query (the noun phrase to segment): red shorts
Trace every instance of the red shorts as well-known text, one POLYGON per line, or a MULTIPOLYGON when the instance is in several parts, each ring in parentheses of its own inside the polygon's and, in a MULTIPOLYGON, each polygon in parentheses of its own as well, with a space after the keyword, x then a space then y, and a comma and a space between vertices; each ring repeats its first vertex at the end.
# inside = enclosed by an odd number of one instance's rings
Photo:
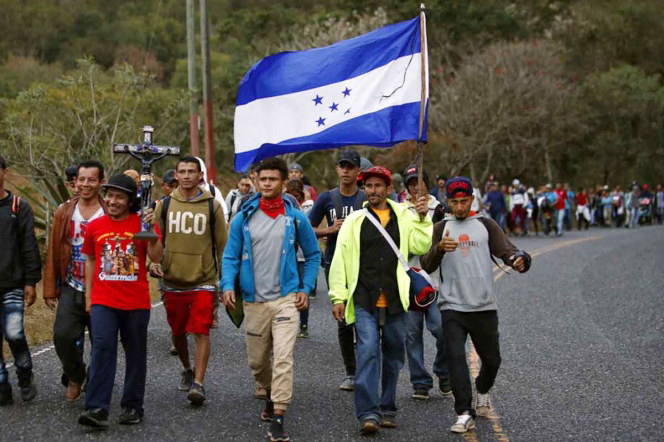
POLYGON ((178 337, 188 333, 208 335, 213 322, 214 298, 216 293, 212 291, 198 290, 200 291, 176 292, 165 291, 164 296, 164 303, 166 310, 168 323, 171 328, 173 336, 178 337))

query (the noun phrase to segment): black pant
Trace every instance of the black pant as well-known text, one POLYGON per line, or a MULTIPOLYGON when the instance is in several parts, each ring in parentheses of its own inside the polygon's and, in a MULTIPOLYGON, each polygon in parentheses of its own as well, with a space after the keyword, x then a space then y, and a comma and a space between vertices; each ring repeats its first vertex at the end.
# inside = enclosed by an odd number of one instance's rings
POLYGON ((475 411, 472 406, 472 389, 466 355, 465 345, 469 333, 481 362, 481 367, 479 375, 476 380, 476 386, 478 393, 487 394, 493 385, 501 362, 499 343, 498 322, 497 312, 495 310, 467 313, 450 310, 442 310, 441 314, 448 357, 452 388, 455 400, 455 412, 459 415, 466 411, 475 417, 475 411))
MULTIPOLYGON (((338 322, 338 338, 342 356, 347 376, 355 376, 356 372, 356 363, 354 329, 354 325, 347 325, 345 321, 341 322, 338 322)), ((329 291, 329 279, 330 263, 325 263, 325 273, 326 281, 329 291)))
POLYGON ((90 331, 90 316, 85 310, 85 293, 74 289, 65 283, 60 296, 53 330, 54 334, 54 343, 57 354, 62 364, 64 373, 71 382, 82 383, 86 378, 86 367, 83 360, 83 353, 79 344, 84 338, 85 327, 90 331))

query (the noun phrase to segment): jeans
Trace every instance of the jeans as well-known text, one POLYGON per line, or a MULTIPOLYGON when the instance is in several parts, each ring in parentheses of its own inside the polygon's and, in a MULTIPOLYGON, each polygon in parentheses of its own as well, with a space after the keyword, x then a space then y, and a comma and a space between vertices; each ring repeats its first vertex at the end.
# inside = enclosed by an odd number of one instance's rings
POLYGON ((63 288, 59 299, 53 331, 54 335, 54 343, 57 354, 62 364, 64 373, 71 382, 82 383, 86 378, 86 368, 83 358, 84 331, 87 326, 90 331, 90 316, 85 310, 85 294, 65 284, 63 288))
MULTIPOLYGON (((355 348, 355 331, 353 325, 349 325, 344 321, 342 322, 337 322, 338 326, 338 339, 343 361, 347 376, 355 376, 357 363, 356 361, 355 348)), ((325 263, 325 268, 324 266, 326 281, 329 290, 329 272, 331 263, 325 263)))
MULTIPOLYGON (((300 326, 308 327, 309 311, 309 304, 306 309, 302 310, 299 312, 300 322, 300 326)), ((298 271, 298 273, 301 279, 303 277, 304 269, 304 261, 298 261, 297 265, 298 271)))
POLYGON ((437 351, 433 366, 433 372, 439 378, 448 378, 449 374, 442 323, 440 312, 434 303, 424 312, 409 311, 407 315, 407 328, 406 349, 410 374, 410 380, 414 389, 421 388, 431 389, 433 386, 433 379, 427 370, 424 363, 424 353, 423 330, 425 322, 427 328, 436 340, 436 345, 437 351))
POLYGON ((91 315, 93 342, 90 365, 90 378, 87 385, 84 407, 88 410, 100 408, 109 412, 117 362, 118 332, 120 337, 125 354, 126 365, 123 395, 121 402, 122 408, 131 408, 143 416, 143 406, 147 368, 147 331, 150 315, 150 310, 120 310, 101 305, 93 305, 91 309, 91 315))
POLYGON ((32 373, 32 363, 31 356, 24 331, 24 297, 22 288, 18 288, 10 290, 0 289, 0 384, 4 384, 8 383, 8 374, 5 364, 2 350, 3 344, 3 336, 7 341, 14 359, 14 363, 19 381, 28 381, 32 373))
POLYGON ((630 227, 634 228, 638 226, 639 222, 638 208, 631 208, 629 209, 628 210, 628 217, 630 221, 630 227))
POLYGON ((355 312, 356 318, 355 327, 357 335, 357 373, 355 379, 354 393, 356 417, 361 421, 368 419, 374 419, 380 422, 383 416, 395 416, 397 411, 396 402, 396 391, 399 373, 404 364, 405 358, 406 320, 407 313, 403 312, 395 315, 386 314, 385 325, 380 330, 378 308, 372 314, 361 308, 356 307, 355 312), (379 379, 381 377, 382 393, 379 398, 378 389, 379 379))
POLYGON ((490 212, 490 216, 493 220, 497 222, 503 231, 505 228, 505 213, 503 212, 497 211, 499 212, 490 212))
POLYGON ((448 354, 452 388, 455 401, 455 412, 459 415, 467 411, 473 416, 477 415, 472 406, 472 389, 465 347, 468 334, 470 336, 481 361, 481 367, 479 375, 476 380, 476 386, 478 393, 487 394, 493 385, 501 362, 499 343, 498 322, 497 312, 495 310, 476 312, 459 312, 452 310, 443 310, 441 314, 448 354))
POLYGON ((562 235, 564 230, 563 229, 565 217, 565 210, 561 209, 557 211, 557 233, 558 235, 562 235))

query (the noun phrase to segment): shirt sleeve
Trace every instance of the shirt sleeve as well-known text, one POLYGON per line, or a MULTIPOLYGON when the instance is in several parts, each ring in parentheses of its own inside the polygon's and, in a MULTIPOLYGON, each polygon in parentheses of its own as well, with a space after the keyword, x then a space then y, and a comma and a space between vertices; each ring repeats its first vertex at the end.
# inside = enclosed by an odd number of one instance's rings
POLYGON ((309 214, 309 219, 311 223, 314 227, 318 227, 322 221, 325 215, 325 207, 331 198, 329 192, 324 192, 317 198, 309 214))
POLYGON ((94 228, 96 223, 93 220, 88 226, 86 230, 86 234, 83 245, 81 251, 82 254, 86 255, 95 256, 94 232, 95 228, 94 228))

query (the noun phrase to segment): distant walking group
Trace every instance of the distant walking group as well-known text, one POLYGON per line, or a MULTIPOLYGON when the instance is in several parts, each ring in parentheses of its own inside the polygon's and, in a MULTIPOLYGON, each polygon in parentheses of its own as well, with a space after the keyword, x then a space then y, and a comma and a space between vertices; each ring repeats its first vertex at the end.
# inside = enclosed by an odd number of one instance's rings
MULTIPOLYGON (((106 178, 102 163, 85 160, 67 174, 73 176, 72 197, 57 209, 47 246, 43 285, 43 300, 55 312, 54 345, 63 370, 64 400, 74 402, 85 396, 85 411, 77 418, 80 425, 107 429, 120 341, 127 361, 118 423, 128 425, 142 422, 147 373, 148 329, 151 308, 148 275, 159 279, 173 346, 183 368, 177 387, 194 407, 206 403, 205 377, 211 349, 210 337, 219 304, 244 318, 248 363, 256 383, 256 395, 266 400, 259 419, 270 422, 268 435, 272 441, 288 441, 284 417, 293 399, 293 364, 296 339, 308 337, 308 305, 322 264, 329 289, 345 373, 339 389, 354 392, 356 414, 363 435, 398 426, 396 389, 400 372, 407 358, 413 399, 426 400, 437 382, 439 393, 453 396, 457 418, 450 430, 460 433, 473 429, 477 415, 486 416, 491 408, 489 395, 500 365, 497 307, 492 274, 494 256, 521 273, 530 269, 530 255, 516 248, 507 238, 499 223, 475 210, 475 191, 469 178, 453 177, 435 189, 438 196, 430 194, 427 174, 410 165, 404 172, 404 202, 399 204, 390 170, 369 164, 352 149, 341 152, 336 167, 340 185, 319 195, 306 181, 303 168, 273 157, 256 164, 222 203, 218 189, 209 190, 201 163, 196 157, 180 157, 175 170, 165 173, 162 186, 165 196, 143 215, 155 238, 147 242, 134 237, 142 229, 137 181, 126 173, 106 178), (469 334, 483 364, 473 392, 466 357, 466 342, 469 334), (414 269, 438 299, 420 308, 414 304, 414 269), (435 338, 436 348, 432 376, 424 363, 424 327, 435 338), (85 332, 87 328, 91 347, 89 366, 84 363, 85 332), (318 239, 326 238, 325 254, 321 254, 318 239), (190 356, 188 336, 193 338, 193 361, 190 356)), ((4 243, 0 256, 1 329, 14 355, 22 401, 32 400, 36 394, 30 354, 23 330, 23 307, 33 304, 42 269, 30 205, 3 188, 7 164, 0 158, 0 235, 4 243)), ((4 361, 0 371, 0 405, 11 404, 13 398, 4 361)))

